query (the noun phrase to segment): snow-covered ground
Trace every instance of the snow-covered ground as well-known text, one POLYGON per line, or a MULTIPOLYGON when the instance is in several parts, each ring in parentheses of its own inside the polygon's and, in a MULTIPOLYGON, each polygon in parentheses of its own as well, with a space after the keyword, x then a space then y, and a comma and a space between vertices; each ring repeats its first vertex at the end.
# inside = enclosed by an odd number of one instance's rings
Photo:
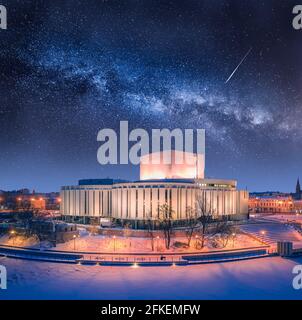
MULTIPOLYGON (((92 235, 85 231, 81 231, 79 238, 58 245, 52 249, 65 251, 98 252, 108 253, 111 252, 119 253, 126 252, 152 253, 151 240, 148 238, 143 238, 133 237, 129 238, 121 237, 112 237, 100 235, 92 235)), ((176 247, 174 242, 179 242, 186 244, 188 240, 184 237, 173 238, 171 243, 172 245, 168 252, 205 252, 215 250, 252 247, 259 246, 262 244, 261 243, 248 236, 241 234, 237 234, 234 238, 230 239, 223 249, 221 245, 216 248, 213 247, 211 241, 207 241, 205 246, 202 250, 197 246, 198 240, 194 237, 192 238, 190 248, 186 247, 176 247)), ((12 236, 6 235, 0 238, 0 244, 10 245, 24 247, 40 247, 40 244, 35 237, 27 238, 20 236, 12 236)), ((154 252, 167 252, 165 249, 164 238, 154 239, 154 240, 154 252)), ((44 242, 41 246, 50 248, 49 243, 44 242)))
POLYGON ((302 299, 302 290, 294 290, 292 286, 292 268, 297 264, 302 264, 302 258, 289 260, 275 257, 244 261, 180 267, 141 267, 137 268, 125 267, 106 267, 60 264, 0 258, 0 264, 6 265, 8 273, 8 290, 0 290, 0 299, 302 299))
MULTIPOLYGON (((152 252, 151 243, 150 239, 146 238, 139 238, 135 237, 129 238, 117 237, 115 238, 106 236, 98 235, 81 234, 81 237, 76 239, 75 242, 73 240, 62 244, 57 244, 56 250, 73 251, 75 247, 76 251, 103 252, 114 252, 118 253, 125 252, 152 252)), ((262 245, 259 242, 245 235, 239 234, 234 239, 229 241, 227 245, 224 249, 241 248, 257 246, 262 245)), ((168 252, 189 252, 187 251, 196 252, 201 250, 197 247, 198 241, 193 236, 190 248, 185 247, 183 248, 176 248, 173 244, 176 242, 187 243, 187 239, 178 237, 172 240, 172 245, 168 252)), ((164 239, 160 238, 161 239, 154 239, 154 251, 167 252, 165 248, 164 239)), ((207 242, 207 246, 201 251, 207 251, 216 249, 212 247, 210 242, 207 242)), ((218 250, 223 248, 217 247, 218 250)))
POLYGON ((276 215, 271 215, 263 217, 263 219, 267 219, 276 221, 285 223, 289 222, 293 222, 302 223, 302 215, 300 214, 274 214, 276 215))
POLYGON ((37 237, 26 237, 28 238, 21 236, 11 236, 8 234, 7 234, 0 237, 0 244, 15 246, 20 246, 20 247, 24 246, 25 247, 29 247, 37 245, 38 242, 37 237))

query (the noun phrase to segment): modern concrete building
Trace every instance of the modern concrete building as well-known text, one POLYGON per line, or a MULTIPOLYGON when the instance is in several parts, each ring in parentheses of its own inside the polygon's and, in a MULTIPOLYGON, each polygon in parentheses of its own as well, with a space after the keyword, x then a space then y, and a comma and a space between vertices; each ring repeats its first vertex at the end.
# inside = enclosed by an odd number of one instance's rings
POLYGON ((173 217, 177 225, 185 224, 189 208, 196 209, 196 199, 203 199, 204 206, 216 216, 227 216, 231 219, 243 219, 248 217, 248 192, 236 189, 237 182, 233 180, 207 179, 198 177, 204 176, 204 160, 195 162, 197 167, 191 163, 187 164, 176 164, 174 159, 170 165, 161 163, 151 166, 152 170, 141 163, 140 172, 141 180, 133 182, 124 182, 111 179, 91 180, 80 180, 78 185, 61 187, 61 213, 67 221, 80 221, 86 223, 93 220, 98 221, 106 216, 114 221, 123 223, 130 222, 134 227, 143 228, 148 220, 157 220, 159 215, 159 208, 166 203, 173 211, 173 217))
POLYGON ((203 179, 204 177, 205 163, 204 154, 196 154, 187 152, 177 151, 172 151, 156 152, 142 156, 140 160, 140 180, 161 179, 203 179))

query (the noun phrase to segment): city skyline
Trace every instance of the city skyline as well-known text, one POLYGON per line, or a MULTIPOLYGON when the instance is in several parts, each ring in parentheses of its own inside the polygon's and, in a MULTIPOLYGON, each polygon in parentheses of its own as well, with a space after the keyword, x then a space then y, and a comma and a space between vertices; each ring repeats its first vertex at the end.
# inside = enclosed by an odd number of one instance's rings
POLYGON ((301 119, 302 83, 300 39, 301 32, 292 27, 294 1, 281 2, 269 1, 254 3, 246 1, 173 1, 151 1, 147 3, 115 1, 88 1, 84 7, 81 1, 50 1, 20 4, 17 0, 2 1, 8 12, 8 29, 0 31, 2 47, 0 54, 1 77, 0 82, 1 156, 0 160, 1 176, 0 189, 11 190, 25 187, 41 192, 58 191, 62 185, 76 184, 79 179, 109 177, 135 181, 139 175, 138 166, 123 165, 101 166, 97 161, 97 134, 100 129, 109 128, 117 130, 120 121, 127 120, 130 128, 143 128, 149 132, 155 128, 204 128, 206 132, 206 177, 237 178, 239 187, 251 191, 271 191, 294 192, 297 177, 302 177, 301 157, 302 143, 301 119))

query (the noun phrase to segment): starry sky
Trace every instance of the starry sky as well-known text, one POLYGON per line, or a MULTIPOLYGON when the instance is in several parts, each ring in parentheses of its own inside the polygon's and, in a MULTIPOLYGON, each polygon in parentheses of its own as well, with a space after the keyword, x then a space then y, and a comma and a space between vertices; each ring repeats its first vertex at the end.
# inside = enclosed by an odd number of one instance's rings
POLYGON ((292 28, 292 10, 297 1, 265 0, 214 0, 159 1, 71 0, 60 1, 52 0, 1 0, 1 4, 6 5, 8 13, 8 30, 0 30, 0 151, 0 189, 6 190, 26 187, 40 191, 57 191, 63 185, 75 184, 78 179, 108 177, 138 180, 139 169, 134 166, 101 166, 97 161, 97 150, 100 144, 96 139, 98 131, 103 128, 118 129, 120 120, 128 120, 130 128, 143 128, 150 132, 151 128, 206 128, 206 177, 237 178, 239 186, 252 191, 278 190, 293 191, 297 177, 302 177, 302 134, 301 130, 302 108, 302 32, 292 28), (225 82, 242 58, 251 49, 250 53, 229 82, 225 82))

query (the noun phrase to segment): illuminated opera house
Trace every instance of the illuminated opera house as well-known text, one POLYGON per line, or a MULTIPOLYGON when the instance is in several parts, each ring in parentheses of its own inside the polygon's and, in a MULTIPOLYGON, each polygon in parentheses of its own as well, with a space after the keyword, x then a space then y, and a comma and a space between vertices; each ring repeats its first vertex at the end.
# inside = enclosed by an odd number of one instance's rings
POLYGON ((176 225, 183 225, 187 217, 187 211, 190 206, 193 210, 196 206, 196 199, 200 197, 204 200, 205 206, 218 216, 226 216, 233 221, 248 218, 248 191, 236 189, 237 182, 233 180, 209 179, 204 178, 204 155, 172 151, 169 165, 163 159, 164 152, 157 153, 158 161, 150 161, 152 154, 141 157, 140 167, 140 180, 132 182, 110 179, 94 179, 80 180, 77 186, 64 186, 61 190, 61 213, 66 221, 83 223, 98 222, 110 219, 118 224, 131 223, 134 228, 144 228, 147 221, 158 219, 160 208, 163 204, 167 204, 173 211, 173 216, 176 225), (190 161, 180 164, 175 158, 184 154, 190 161))

